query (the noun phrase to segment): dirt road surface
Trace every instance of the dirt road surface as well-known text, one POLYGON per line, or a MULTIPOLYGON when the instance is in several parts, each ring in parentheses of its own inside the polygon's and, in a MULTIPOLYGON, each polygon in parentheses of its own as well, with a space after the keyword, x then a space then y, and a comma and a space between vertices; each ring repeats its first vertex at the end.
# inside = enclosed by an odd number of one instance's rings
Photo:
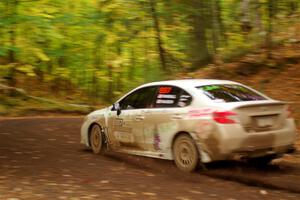
POLYGON ((96 155, 79 144, 79 132, 82 118, 52 117, 44 118, 0 119, 0 200, 37 199, 68 199, 72 200, 85 199, 166 199, 174 200, 211 199, 233 200, 242 199, 300 199, 300 174, 299 155, 295 155, 292 159, 279 160, 272 165, 264 168, 252 167, 243 163, 235 162, 223 162, 207 165, 207 169, 190 174, 180 172, 171 161, 162 160, 110 153, 103 156, 96 155))

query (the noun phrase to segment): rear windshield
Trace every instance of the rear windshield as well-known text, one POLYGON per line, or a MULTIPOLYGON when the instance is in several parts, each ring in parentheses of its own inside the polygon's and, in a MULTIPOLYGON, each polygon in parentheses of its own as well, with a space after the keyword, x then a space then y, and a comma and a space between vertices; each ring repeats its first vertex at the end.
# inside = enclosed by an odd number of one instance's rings
POLYGON ((198 89, 202 90, 205 95, 211 99, 216 102, 233 102, 250 101, 265 100, 266 98, 257 93, 256 92, 244 87, 240 85, 229 84, 225 84, 223 85, 209 85, 197 87, 198 89))

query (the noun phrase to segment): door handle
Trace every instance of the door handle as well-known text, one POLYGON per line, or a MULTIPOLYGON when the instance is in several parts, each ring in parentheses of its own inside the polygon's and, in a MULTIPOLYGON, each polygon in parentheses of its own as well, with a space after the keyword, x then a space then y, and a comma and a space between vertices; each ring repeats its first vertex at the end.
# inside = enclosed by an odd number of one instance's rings
POLYGON ((139 115, 135 117, 135 120, 140 121, 145 119, 146 118, 142 115, 139 115))

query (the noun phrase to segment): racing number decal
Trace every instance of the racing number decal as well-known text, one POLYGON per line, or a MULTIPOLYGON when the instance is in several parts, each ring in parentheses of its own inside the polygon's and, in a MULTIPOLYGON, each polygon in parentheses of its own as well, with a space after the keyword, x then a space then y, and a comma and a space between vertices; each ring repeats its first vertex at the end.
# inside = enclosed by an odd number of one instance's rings
POLYGON ((171 92, 172 88, 173 87, 160 87, 159 90, 159 94, 169 94, 171 92))

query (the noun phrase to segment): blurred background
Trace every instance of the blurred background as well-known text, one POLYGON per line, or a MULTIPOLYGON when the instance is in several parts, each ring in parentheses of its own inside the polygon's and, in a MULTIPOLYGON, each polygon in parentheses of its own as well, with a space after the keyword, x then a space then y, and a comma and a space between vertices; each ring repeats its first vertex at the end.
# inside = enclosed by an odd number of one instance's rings
POLYGON ((136 86, 146 82, 169 79, 188 78, 212 78, 229 79, 241 82, 253 87, 275 98, 292 102, 296 118, 299 119, 300 99, 300 0, 131 0, 0 0, 0 115, 28 115, 38 113, 86 113, 91 110, 111 103, 123 94, 136 86))

